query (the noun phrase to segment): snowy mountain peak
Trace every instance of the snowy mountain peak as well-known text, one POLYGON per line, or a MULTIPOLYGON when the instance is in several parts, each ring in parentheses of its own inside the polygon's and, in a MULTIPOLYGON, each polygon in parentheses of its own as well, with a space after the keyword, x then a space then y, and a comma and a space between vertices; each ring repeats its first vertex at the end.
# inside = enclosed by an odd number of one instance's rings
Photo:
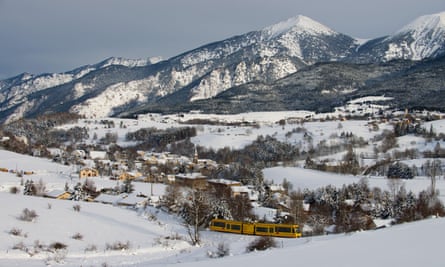
POLYGON ((401 29, 398 33, 415 32, 421 32, 433 30, 438 29, 445 29, 445 12, 440 12, 442 13, 438 13, 430 15, 425 15, 418 18, 401 29))
POLYGON ((111 57, 99 63, 99 67, 102 68, 112 65, 118 65, 130 67, 141 67, 156 63, 162 60, 160 57, 156 57, 144 59, 129 59, 118 57, 111 57))
POLYGON ((391 36, 387 37, 383 42, 387 42, 388 48, 384 56, 385 60, 403 59, 408 60, 420 60, 436 56, 442 54, 445 50, 445 12, 435 14, 422 16, 416 19, 391 36))
POLYGON ((262 31, 267 34, 271 38, 275 37, 291 31, 298 32, 306 32, 312 34, 319 34, 330 35, 335 33, 333 30, 322 24, 308 17, 301 15, 296 16, 286 20, 265 28, 262 31))

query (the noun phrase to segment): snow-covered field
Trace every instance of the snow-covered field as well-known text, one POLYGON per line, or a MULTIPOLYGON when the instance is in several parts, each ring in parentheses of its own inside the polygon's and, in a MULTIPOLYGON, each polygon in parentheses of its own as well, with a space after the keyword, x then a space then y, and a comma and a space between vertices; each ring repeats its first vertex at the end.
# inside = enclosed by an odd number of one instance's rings
MULTIPOLYGON (((443 266, 445 261, 440 257, 442 237, 445 233, 445 218, 432 218, 424 221, 394 226, 381 230, 295 239, 277 239, 278 247, 262 252, 246 253, 246 247, 255 237, 213 232, 206 230, 202 232, 202 246, 190 246, 187 232, 179 219, 151 206, 146 209, 133 209, 98 203, 66 201, 8 193, 11 187, 20 186, 21 180, 12 172, 0 172, 0 266, 122 266, 251 266, 292 265, 315 266, 403 266, 407 267, 422 266, 443 266), (230 256, 219 259, 210 259, 207 253, 215 251, 220 243, 226 243, 230 249, 230 256), (25 208, 35 211, 38 216, 32 223, 17 219, 25 208), (49 252, 44 249, 57 241, 68 246, 64 254, 49 252), (111 250, 106 248, 118 243, 128 245, 126 250, 111 250), (11 230, 20 230, 18 235, 11 234, 11 230), (80 211, 73 210, 76 204, 80 205, 80 211), (13 249, 14 245, 23 249, 13 249)), ((256 113, 233 116, 214 116, 215 120, 256 122, 261 127, 200 125, 197 136, 191 139, 195 144, 216 149, 222 147, 241 148, 255 140, 260 135, 271 135, 280 140, 296 144, 303 142, 303 132, 287 133, 298 127, 303 127, 310 136, 314 145, 325 140, 337 143, 337 136, 346 131, 368 140, 392 126, 387 123, 381 123, 378 130, 370 130, 366 121, 335 121, 280 125, 276 122, 282 119, 308 116, 306 112, 289 113, 256 113)), ((31 171, 35 173, 23 178, 44 181, 48 190, 62 189, 67 182, 71 186, 79 181, 73 174, 73 168, 55 163, 50 160, 28 156, 0 150, 0 169, 31 171)), ((313 189, 330 184, 338 187, 358 181, 364 177, 325 173, 298 167, 274 167, 263 170, 265 179, 279 184, 285 179, 293 184, 294 189, 313 189)), ((91 140, 94 132, 100 138, 108 132, 117 132, 120 144, 125 145, 125 133, 145 127, 165 128, 183 126, 180 122, 203 116, 202 114, 188 114, 184 117, 152 115, 136 120, 114 119, 116 127, 111 129, 90 120, 85 120, 76 125, 89 127, 91 140)), ((403 137, 398 140, 399 149, 416 148, 421 151, 433 148, 437 142, 427 142, 421 139, 403 137)), ((430 182, 425 176, 403 181, 406 188, 416 193, 427 188, 430 182)), ((365 177, 371 187, 387 188, 387 180, 383 177, 365 177)), ((93 179, 98 188, 114 186, 117 182, 98 177, 93 179)), ((144 183, 135 183, 135 193, 149 194, 152 185, 144 183)), ((445 120, 424 124, 427 129, 432 125, 436 132, 445 132, 445 120)), ((444 201, 445 181, 441 176, 436 184, 444 201)), ((163 195, 165 186, 155 184, 153 190, 155 196, 163 195)), ((370 144, 361 151, 370 155, 375 144, 370 144)), ((421 164, 423 159, 415 159, 408 165, 421 164)), ((341 155, 331 155, 335 159, 341 155)))
MULTIPOLYGON (((358 183, 361 179, 365 179, 370 187, 370 188, 377 187, 383 190, 389 190, 388 183, 388 179, 383 177, 342 175, 338 174, 327 173, 319 171, 301 168, 287 167, 274 167, 272 168, 268 168, 263 171, 264 177, 267 180, 271 181, 275 184, 281 184, 284 178, 292 184, 294 189, 309 189, 313 190, 325 185, 332 185, 339 188, 346 184, 358 183)), ((409 180, 403 180, 402 183, 407 191, 411 191, 416 194, 424 190, 427 190, 431 182, 429 178, 420 176, 409 180)), ((441 198, 442 202, 445 202, 445 179, 441 178, 436 181, 436 187, 440 193, 439 197, 441 198)))
POLYGON ((403 266, 407 267, 422 266, 443 266, 441 255, 443 236, 445 232, 445 219, 441 218, 400 225, 389 228, 373 231, 295 239, 278 239, 278 247, 264 252, 245 253, 245 248, 255 237, 202 231, 203 243, 200 247, 191 246, 188 242, 185 230, 176 219, 156 209, 150 209, 145 213, 112 206, 94 203, 80 203, 81 207, 79 212, 73 211, 74 202, 31 197, 25 197, 2 192, 0 198, 3 202, 0 223, 1 230, 0 249, 0 266, 76 266, 217 266, 258 266, 285 265, 293 263, 309 266, 403 266), (36 243, 44 245, 60 242, 68 246, 66 254, 62 256, 49 252, 41 252, 33 256, 20 250, 15 250, 11 248, 21 242, 32 250, 36 243), (228 245, 231 255, 221 259, 210 259, 207 252, 216 251, 220 242, 228 245), (39 216, 34 222, 23 222, 16 218, 24 208, 34 209, 39 216), (108 245, 116 242, 129 243, 129 249, 115 251, 106 249, 108 245), (14 228, 21 229, 24 236, 13 236, 8 232, 14 228), (78 233, 82 235, 81 240, 71 238, 78 233), (184 240, 173 240, 173 236, 180 236, 184 240), (61 262, 55 262, 58 256, 61 262), (153 215, 156 219, 149 220, 153 215))

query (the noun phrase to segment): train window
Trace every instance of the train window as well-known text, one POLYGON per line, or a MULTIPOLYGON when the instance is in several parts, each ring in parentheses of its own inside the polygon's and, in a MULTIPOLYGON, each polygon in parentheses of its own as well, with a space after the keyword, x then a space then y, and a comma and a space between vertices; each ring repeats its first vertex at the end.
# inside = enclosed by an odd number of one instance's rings
POLYGON ((267 233, 268 232, 268 228, 266 227, 256 227, 256 231, 259 232, 266 232, 267 233))
POLYGON ((289 233, 291 232, 291 228, 289 227, 276 227, 276 231, 278 232, 289 233))
POLYGON ((223 222, 219 222, 215 221, 217 222, 213 222, 213 226, 217 227, 221 227, 224 228, 225 227, 225 223, 223 222))
POLYGON ((239 225, 232 225, 232 228, 230 229, 235 230, 241 230, 241 226, 239 225))

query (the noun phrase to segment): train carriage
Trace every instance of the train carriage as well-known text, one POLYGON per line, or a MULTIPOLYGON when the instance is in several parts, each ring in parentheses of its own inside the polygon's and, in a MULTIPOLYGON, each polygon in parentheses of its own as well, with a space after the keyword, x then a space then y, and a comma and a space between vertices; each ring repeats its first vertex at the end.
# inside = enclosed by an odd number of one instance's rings
POLYGON ((220 219, 213 219, 210 224, 210 229, 214 231, 242 234, 265 236, 281 237, 296 238, 301 237, 301 233, 298 225, 294 224, 281 224, 259 223, 248 223, 237 221, 228 220, 220 219))

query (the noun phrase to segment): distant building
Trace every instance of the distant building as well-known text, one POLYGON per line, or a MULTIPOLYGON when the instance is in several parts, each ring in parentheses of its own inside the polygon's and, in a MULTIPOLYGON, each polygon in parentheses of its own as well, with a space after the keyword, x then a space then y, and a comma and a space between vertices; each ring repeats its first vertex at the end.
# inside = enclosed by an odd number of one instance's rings
POLYGON ((129 179, 132 180, 136 179, 140 177, 142 177, 142 173, 136 172, 123 172, 123 173, 119 175, 119 180, 125 180, 129 179))
POLYGON ((94 160, 96 159, 100 160, 104 160, 107 159, 107 152, 103 151, 90 151, 89 154, 90 154, 90 158, 94 160))
POLYGON ((200 188, 202 189, 207 187, 207 176, 201 175, 203 174, 196 172, 192 172, 194 173, 180 173, 175 176, 175 183, 179 184, 180 185, 187 186, 193 188, 200 188))
POLYGON ((52 191, 45 193, 45 197, 56 199, 67 200, 71 198, 71 193, 63 190, 52 190, 52 191))
POLYGON ((233 187, 238 186, 242 186, 241 182, 237 181, 230 180, 226 179, 211 179, 207 181, 209 185, 213 186, 216 190, 217 191, 221 192, 225 190, 230 189, 233 187))
POLYGON ((85 178, 94 177, 99 176, 99 174, 98 170, 91 168, 84 168, 79 171, 79 177, 80 179, 85 178))
POLYGON ((259 196, 257 192, 251 188, 250 188, 247 186, 234 186, 230 188, 232 192, 232 197, 240 196, 244 196, 248 198, 251 201, 257 201, 259 198, 259 196))

